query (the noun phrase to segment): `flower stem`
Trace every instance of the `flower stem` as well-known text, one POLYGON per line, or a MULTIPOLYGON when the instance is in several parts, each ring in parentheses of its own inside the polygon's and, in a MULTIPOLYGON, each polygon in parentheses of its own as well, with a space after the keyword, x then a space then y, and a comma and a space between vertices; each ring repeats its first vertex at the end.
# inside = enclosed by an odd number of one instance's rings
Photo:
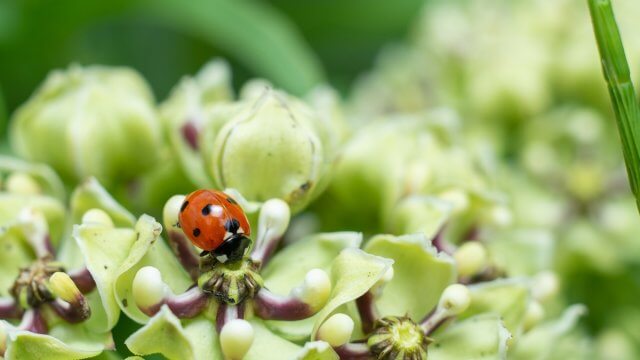
POLYGON ((216 319, 216 329, 219 334, 224 326, 224 325, 236 319, 244 319, 244 304, 237 305, 233 305, 221 302, 218 307, 216 319))
POLYGON ((335 351, 338 355, 341 360, 366 360, 373 359, 372 355, 367 344, 363 343, 347 343, 347 344, 334 348, 335 351))
POLYGON ((305 319, 311 316, 315 313, 308 304, 307 304, 300 299, 293 297, 284 297, 274 294, 265 288, 261 288, 254 298, 254 308, 256 313, 260 318, 270 320, 288 320, 288 321, 305 319))
POLYGON ((0 319, 17 319, 21 317, 22 313, 21 309, 17 302, 12 298, 8 297, 6 298, 0 298, 0 319))
POLYGON ((601 59, 604 76, 607 83, 622 143, 622 148, 632 192, 635 196, 637 205, 640 211, 640 108, 630 76, 630 72, 619 31, 616 22, 610 0, 589 0, 589 7, 601 59))
POLYGON ((356 300, 357 308, 360 316, 363 333, 367 334, 373 330, 375 322, 379 317, 379 314, 375 305, 375 299, 374 295, 370 290, 356 300))
POLYGON ((67 272, 80 291, 84 294, 91 292, 97 286, 92 276, 86 267, 83 268, 67 272))

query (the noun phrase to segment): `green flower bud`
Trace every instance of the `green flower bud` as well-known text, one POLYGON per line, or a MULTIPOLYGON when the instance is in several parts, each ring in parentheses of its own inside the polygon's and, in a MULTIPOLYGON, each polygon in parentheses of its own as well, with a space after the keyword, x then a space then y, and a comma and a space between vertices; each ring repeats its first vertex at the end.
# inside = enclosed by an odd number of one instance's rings
POLYGON ((328 318, 319 328, 317 334, 317 339, 324 341, 335 347, 341 346, 349 342, 354 329, 354 321, 348 316, 341 313, 337 313, 328 318))
POLYGON ((254 329, 248 321, 241 319, 235 319, 224 325, 220 333, 220 346, 226 360, 242 360, 249 350, 254 340, 254 329))
POLYGON ((229 120, 220 130, 215 138, 210 155, 207 159, 206 165, 219 188, 235 188, 248 199, 255 201, 265 201, 272 198, 281 198, 289 203, 294 212, 302 208, 317 195, 322 188, 333 159, 332 151, 325 148, 320 136, 321 121, 313 111, 301 102, 274 90, 266 89, 259 99, 244 104, 240 112, 229 120))
POLYGON ((99 66, 83 67, 72 65, 67 71, 53 71, 38 90, 15 114, 12 121, 11 138, 14 151, 26 159, 48 163, 66 179, 77 182, 91 175, 95 176, 105 183, 127 180, 148 170, 156 161, 160 138, 160 128, 157 123, 152 94, 146 83, 135 71, 124 68, 112 68, 99 66))

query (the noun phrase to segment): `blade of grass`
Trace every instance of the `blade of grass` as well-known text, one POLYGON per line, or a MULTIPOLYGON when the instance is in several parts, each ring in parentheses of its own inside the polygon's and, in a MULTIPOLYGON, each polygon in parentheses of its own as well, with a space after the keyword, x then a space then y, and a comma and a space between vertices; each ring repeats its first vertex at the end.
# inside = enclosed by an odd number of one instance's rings
POLYGON ((610 0, 588 0, 589 7, 593 24, 595 35, 599 50, 604 74, 608 87, 622 143, 622 148, 632 192, 635 197, 640 212, 640 108, 633 85, 630 78, 630 72, 620 35, 610 0))

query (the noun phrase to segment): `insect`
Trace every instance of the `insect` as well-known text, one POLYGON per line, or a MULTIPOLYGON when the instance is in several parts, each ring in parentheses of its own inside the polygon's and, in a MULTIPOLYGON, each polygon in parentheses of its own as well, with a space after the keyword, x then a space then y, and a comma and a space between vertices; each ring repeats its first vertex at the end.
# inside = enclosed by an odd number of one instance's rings
POLYGON ((250 237, 250 226, 244 211, 233 198, 221 191, 207 190, 200 189, 189 194, 181 205, 178 224, 193 244, 203 250, 201 256, 212 255, 221 263, 232 262, 242 259, 251 242, 250 237))

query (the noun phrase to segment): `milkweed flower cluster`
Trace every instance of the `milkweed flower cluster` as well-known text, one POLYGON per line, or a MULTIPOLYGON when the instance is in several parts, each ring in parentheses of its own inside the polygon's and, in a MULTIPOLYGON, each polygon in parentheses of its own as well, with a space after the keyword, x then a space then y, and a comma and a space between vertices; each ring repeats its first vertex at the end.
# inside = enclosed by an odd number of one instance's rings
MULTIPOLYGON (((334 90, 320 86, 302 99, 286 93, 263 80, 251 80, 235 96, 227 63, 215 59, 194 76, 184 77, 164 102, 156 106, 143 79, 132 70, 103 67, 75 67, 53 73, 13 118, 11 138, 15 153, 24 159, 0 157, 0 268, 0 355, 8 359, 47 358, 63 359, 105 356, 160 354, 169 359, 442 359, 478 358, 549 359, 586 354, 591 342, 574 325, 586 313, 583 305, 569 305, 559 297, 563 284, 554 266, 557 205, 542 186, 538 187, 504 164, 483 133, 466 130, 467 114, 447 107, 400 107, 394 100, 411 101, 399 94, 397 99, 364 92, 349 106, 358 109, 359 100, 369 99, 371 106, 348 115, 334 90), (213 189, 246 215, 249 229, 236 219, 223 219, 225 206, 189 208, 189 193, 199 188, 213 189), (239 230, 250 240, 229 258, 193 238, 213 235, 214 226, 227 240, 239 230), (116 343, 111 333, 125 317, 138 325, 123 343, 116 343), (182 216, 198 217, 207 226, 190 228, 182 216), (50 152, 52 133, 59 143, 50 152), (351 119, 370 117, 365 125, 351 119)), ((573 193, 591 199, 593 186, 579 181, 573 193)), ((529 112, 547 99, 513 105, 529 112)), ((377 69, 381 85, 386 88, 385 69, 377 69)))

